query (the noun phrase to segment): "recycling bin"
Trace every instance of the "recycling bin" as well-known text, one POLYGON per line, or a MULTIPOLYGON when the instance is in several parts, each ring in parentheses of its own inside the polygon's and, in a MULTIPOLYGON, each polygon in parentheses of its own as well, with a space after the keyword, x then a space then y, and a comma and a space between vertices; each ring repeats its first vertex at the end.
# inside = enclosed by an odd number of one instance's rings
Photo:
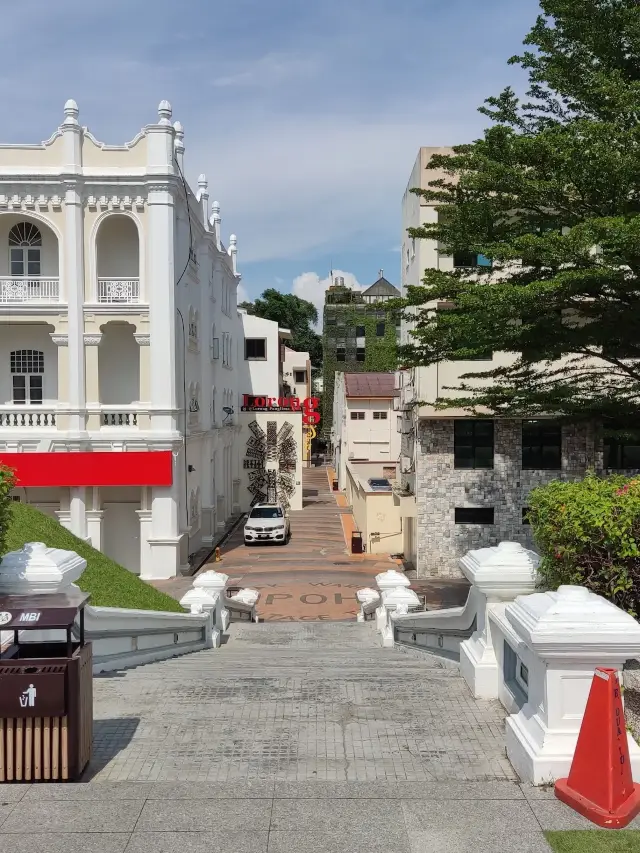
POLYGON ((0 655, 0 783, 51 782, 78 781, 91 758, 93 731, 92 647, 84 638, 84 609, 90 596, 76 589, 68 593, 0 596, 0 632, 13 632, 13 640, 0 655), (64 631, 67 639, 28 641, 29 632, 38 631, 41 637, 53 632, 58 636, 64 631), (74 637, 74 625, 78 626, 79 640, 74 637))
POLYGON ((353 531, 351 537, 351 554, 363 554, 363 544, 362 535, 360 531, 353 531))

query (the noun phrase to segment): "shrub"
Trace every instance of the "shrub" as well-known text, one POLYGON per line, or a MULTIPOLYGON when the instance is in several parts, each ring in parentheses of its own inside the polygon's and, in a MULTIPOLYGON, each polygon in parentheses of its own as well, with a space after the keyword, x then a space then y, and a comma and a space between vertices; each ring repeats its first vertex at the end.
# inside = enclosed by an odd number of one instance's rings
POLYGON ((9 497, 9 493, 13 488, 15 484, 15 475, 14 471, 0 464, 0 554, 4 554, 4 548, 8 529, 10 522, 9 510, 12 502, 9 497))
POLYGON ((602 478, 589 474, 584 480, 575 482, 553 482, 532 491, 529 500, 529 519, 542 560, 540 570, 544 585, 550 590, 564 584, 582 585, 606 598, 636 617, 640 611, 640 479, 617 476, 602 478))

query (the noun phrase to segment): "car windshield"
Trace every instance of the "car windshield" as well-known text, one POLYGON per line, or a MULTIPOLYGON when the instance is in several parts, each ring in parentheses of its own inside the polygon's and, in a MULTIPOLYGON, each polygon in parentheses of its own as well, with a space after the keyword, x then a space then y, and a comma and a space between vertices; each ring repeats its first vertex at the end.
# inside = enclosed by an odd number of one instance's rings
POLYGON ((283 517, 283 511, 279 508, 271 507, 253 508, 250 517, 252 519, 275 519, 283 517))

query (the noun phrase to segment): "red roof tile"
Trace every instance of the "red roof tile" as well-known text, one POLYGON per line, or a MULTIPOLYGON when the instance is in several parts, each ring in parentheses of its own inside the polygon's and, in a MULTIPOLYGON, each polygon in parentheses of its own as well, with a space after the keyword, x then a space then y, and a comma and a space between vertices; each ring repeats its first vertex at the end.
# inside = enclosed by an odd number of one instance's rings
POLYGON ((372 372, 370 373, 345 373, 346 396, 364 398, 370 397, 379 398, 389 398, 397 396, 399 392, 394 389, 395 379, 395 373, 372 372))

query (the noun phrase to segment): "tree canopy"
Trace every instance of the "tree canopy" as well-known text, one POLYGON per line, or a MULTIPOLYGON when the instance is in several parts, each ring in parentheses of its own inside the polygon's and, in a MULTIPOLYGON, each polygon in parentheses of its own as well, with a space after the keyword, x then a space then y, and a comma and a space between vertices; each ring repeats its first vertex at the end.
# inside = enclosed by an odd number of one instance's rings
POLYGON ((288 328, 292 334, 291 348, 300 352, 309 352, 310 361, 313 368, 318 368, 322 362, 322 344, 321 337, 314 331, 313 327, 318 321, 318 311, 312 303, 295 295, 282 293, 272 288, 264 290, 261 296, 252 303, 248 302, 241 303, 239 307, 244 309, 250 314, 269 320, 277 322, 281 328, 288 328))
POLYGON ((409 236, 440 241, 445 254, 485 255, 492 265, 443 271, 427 269, 421 286, 409 288, 404 305, 417 314, 411 342, 400 349, 400 362, 407 367, 474 358, 488 352, 511 354, 497 367, 465 374, 449 396, 434 402, 442 409, 452 406, 516 417, 547 413, 570 418, 599 417, 625 418, 637 414, 640 397, 640 105, 640 6, 636 0, 541 0, 541 13, 523 44, 535 48, 508 60, 528 71, 529 89, 524 103, 509 87, 479 109, 493 124, 478 141, 454 147, 454 154, 433 156, 428 167, 444 170, 446 177, 411 191, 439 207, 439 223, 409 230, 409 236), (433 311, 436 303, 445 303, 448 310, 433 311), (477 377, 486 380, 479 391, 477 377))

